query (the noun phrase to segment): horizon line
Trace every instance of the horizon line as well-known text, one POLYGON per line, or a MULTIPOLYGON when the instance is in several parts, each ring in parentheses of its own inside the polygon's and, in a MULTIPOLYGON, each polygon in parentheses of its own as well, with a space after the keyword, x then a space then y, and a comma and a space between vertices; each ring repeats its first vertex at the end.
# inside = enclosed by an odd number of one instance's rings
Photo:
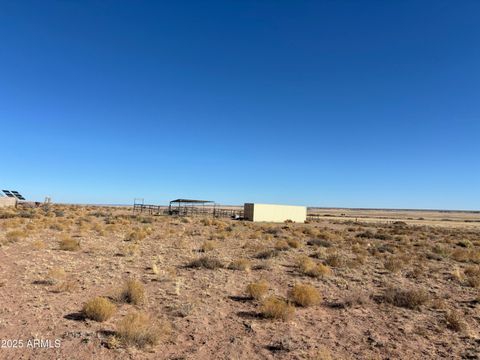
MULTIPOLYGON (((399 211, 414 211, 427 212, 431 211, 440 212, 455 212, 476 213, 480 213, 480 209, 475 210, 455 209, 446 209, 424 208, 392 208, 360 207, 339 207, 317 206, 313 206, 305 205, 308 209, 341 210, 364 210, 399 211)), ((119 204, 97 203, 68 203, 58 202, 52 204, 56 205, 67 205, 90 206, 101 206, 105 207, 109 206, 118 207, 132 207, 134 204, 119 204)), ((215 203, 215 205, 231 207, 243 207, 243 205, 227 204, 223 204, 215 203)), ((152 205, 169 207, 168 204, 152 204, 152 205)))

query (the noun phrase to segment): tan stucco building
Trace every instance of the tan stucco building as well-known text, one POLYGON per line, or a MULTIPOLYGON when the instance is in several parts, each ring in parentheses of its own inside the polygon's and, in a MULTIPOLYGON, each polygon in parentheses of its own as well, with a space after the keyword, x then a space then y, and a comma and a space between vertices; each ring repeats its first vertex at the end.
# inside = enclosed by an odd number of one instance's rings
POLYGON ((0 197, 0 208, 5 207, 12 206, 16 206, 17 201, 15 198, 9 197, 0 197))
POLYGON ((284 222, 288 220, 295 222, 303 223, 306 221, 307 209, 305 206, 277 205, 271 204, 244 203, 244 219, 256 222, 284 222))

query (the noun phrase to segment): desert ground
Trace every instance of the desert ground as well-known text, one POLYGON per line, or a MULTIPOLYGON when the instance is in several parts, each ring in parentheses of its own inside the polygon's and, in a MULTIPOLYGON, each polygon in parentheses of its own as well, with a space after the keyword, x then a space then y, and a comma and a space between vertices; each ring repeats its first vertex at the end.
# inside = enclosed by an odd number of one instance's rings
POLYGON ((130 208, 52 205, 44 208, 0 209, 0 359, 480 359, 480 213, 341 210, 315 209, 318 219, 307 224, 281 224, 255 223, 207 217, 183 218, 164 216, 133 215, 130 208))

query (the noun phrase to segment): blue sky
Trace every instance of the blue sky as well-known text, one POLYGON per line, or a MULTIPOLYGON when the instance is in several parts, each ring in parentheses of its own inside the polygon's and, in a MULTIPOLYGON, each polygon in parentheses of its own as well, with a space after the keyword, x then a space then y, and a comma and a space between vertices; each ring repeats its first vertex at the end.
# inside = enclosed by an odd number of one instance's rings
POLYGON ((480 1, 278 1, 62 1, 0 1, 0 150, 2 154, 1 187, 21 190, 28 198, 41 201, 46 194, 60 202, 97 203, 131 203, 134 197, 144 197, 148 203, 162 203, 177 197, 207 198, 226 204, 249 202, 283 203, 343 207, 433 208, 480 209, 480 1))

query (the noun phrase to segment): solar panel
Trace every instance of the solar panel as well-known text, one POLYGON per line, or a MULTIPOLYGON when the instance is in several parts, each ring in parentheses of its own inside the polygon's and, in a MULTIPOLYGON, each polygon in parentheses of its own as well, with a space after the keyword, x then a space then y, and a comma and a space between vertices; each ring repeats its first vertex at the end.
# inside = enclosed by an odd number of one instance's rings
POLYGON ((2 190, 3 193, 8 197, 15 198, 19 200, 25 200, 25 198, 17 191, 6 190, 2 190))
POLYGON ((8 190, 2 190, 3 193, 8 197, 16 197, 8 190))
POLYGON ((25 200, 25 198, 17 191, 11 191, 12 194, 19 200, 25 200))

